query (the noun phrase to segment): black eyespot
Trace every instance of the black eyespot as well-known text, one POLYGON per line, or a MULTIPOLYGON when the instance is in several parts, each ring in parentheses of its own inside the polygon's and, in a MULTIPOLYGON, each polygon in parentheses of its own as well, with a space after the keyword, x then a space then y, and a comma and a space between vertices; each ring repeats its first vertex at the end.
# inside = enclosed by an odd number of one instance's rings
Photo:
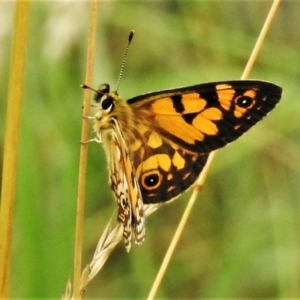
POLYGON ((239 97, 236 101, 236 104, 239 106, 243 108, 247 108, 251 106, 253 103, 254 99, 248 96, 243 96, 239 97))
POLYGON ((112 98, 110 97, 109 97, 105 99, 101 102, 102 109, 108 112, 109 112, 113 109, 114 103, 112 98))
POLYGON ((152 187, 156 185, 157 185, 157 184, 159 181, 159 176, 157 174, 153 174, 146 176, 144 179, 145 186, 146 184, 148 187, 152 187))
POLYGON ((148 190, 151 190, 156 188, 160 185, 162 178, 162 176, 157 169, 152 171, 146 172, 146 173, 142 175, 142 187, 148 190))

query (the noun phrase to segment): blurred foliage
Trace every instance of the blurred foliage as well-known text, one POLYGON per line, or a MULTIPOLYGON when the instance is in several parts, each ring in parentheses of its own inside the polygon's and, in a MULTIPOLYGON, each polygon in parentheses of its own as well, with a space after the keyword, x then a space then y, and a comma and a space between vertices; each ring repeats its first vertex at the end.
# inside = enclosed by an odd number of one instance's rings
MULTIPOLYGON (((219 152, 211 170, 206 186, 200 196, 158 293, 160 299, 232 298, 247 299, 263 297, 271 299, 300 297, 299 225, 300 169, 299 101, 300 57, 299 21, 300 3, 296 1, 284 1, 280 6, 250 77, 274 82, 284 87, 284 95, 281 103, 265 120, 236 142, 219 152)), ((64 290, 67 281, 72 275, 79 150, 83 92, 78 85, 84 81, 89 17, 89 3, 80 1, 48 2, 32 2, 24 95, 14 233, 11 295, 17 298, 58 298, 64 290)), ((94 77, 94 86, 107 81, 115 88, 129 30, 135 29, 136 35, 131 46, 119 92, 126 99, 145 92, 217 80, 236 79, 240 77, 271 5, 271 1, 108 1, 100 2, 94 77)), ((188 191, 179 200, 164 206, 147 220, 147 237, 143 246, 133 248, 127 255, 122 244, 118 247, 95 280, 88 287, 85 298, 146 298, 189 196, 188 191)), ((107 183, 107 169, 104 154, 99 145, 90 144, 89 152, 88 181, 86 195, 86 218, 84 240, 84 265, 90 260, 100 235, 116 206, 107 183)), ((0 4, 0 60, 1 90, 0 113, 2 122, 0 140, 3 144, 14 4, 3 0, 0 4)))

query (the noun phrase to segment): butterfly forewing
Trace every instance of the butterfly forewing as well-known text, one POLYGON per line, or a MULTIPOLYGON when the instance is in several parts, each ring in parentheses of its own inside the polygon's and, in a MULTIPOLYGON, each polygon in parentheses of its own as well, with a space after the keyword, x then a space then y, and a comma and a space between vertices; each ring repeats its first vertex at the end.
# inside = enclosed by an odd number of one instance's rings
POLYGON ((266 115, 280 100, 282 89, 276 85, 266 82, 249 80, 245 81, 232 81, 209 83, 146 94, 128 100, 134 111, 144 114, 148 117, 152 117, 153 125, 164 136, 184 148, 193 151, 200 153, 208 153, 221 147, 236 139, 266 115))

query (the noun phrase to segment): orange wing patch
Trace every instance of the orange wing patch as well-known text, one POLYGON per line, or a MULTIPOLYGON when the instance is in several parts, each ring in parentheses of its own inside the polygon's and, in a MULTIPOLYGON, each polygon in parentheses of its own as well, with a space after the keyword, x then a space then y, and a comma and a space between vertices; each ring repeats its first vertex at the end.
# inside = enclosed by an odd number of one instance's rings
MULTIPOLYGON (((168 133, 180 139, 189 144, 194 144, 196 140, 203 141, 206 135, 216 135, 218 132, 218 128, 214 121, 222 119, 223 115, 220 109, 213 107, 205 109, 207 102, 204 98, 201 98, 199 93, 187 93, 189 94, 177 95, 157 100, 152 103, 151 107, 154 117, 160 128, 166 129, 168 133)), ((230 92, 230 97, 232 101, 232 96, 230 92)))
POLYGON ((226 110, 230 110, 231 104, 231 102, 234 96, 235 92, 231 85, 225 84, 218 84, 220 85, 216 85, 216 91, 219 101, 220 105, 226 110))
POLYGON ((155 169, 159 167, 163 170, 165 171, 169 171, 172 163, 170 157, 166 154, 158 154, 156 155, 150 156, 150 157, 140 164, 136 171, 138 175, 139 174, 140 174, 142 170, 145 171, 147 171, 155 169))
POLYGON ((155 119, 160 127, 166 129, 167 133, 177 137, 178 138, 189 144, 194 144, 195 140, 203 140, 204 136, 204 134, 198 130, 198 129, 191 125, 186 122, 183 118, 181 114, 177 114, 179 115, 170 116, 169 115, 167 119, 164 115, 157 115, 156 114, 155 119))
POLYGON ((185 159, 176 151, 172 159, 172 162, 174 166, 178 169, 183 169, 185 165, 185 159))
POLYGON ((161 115, 179 115, 189 113, 199 112, 205 108, 207 101, 200 97, 199 93, 189 93, 187 94, 179 95, 175 95, 171 97, 161 98, 152 102, 151 109, 154 115, 158 114, 161 115))
POLYGON ((156 132, 152 132, 150 135, 148 140, 147 143, 148 146, 154 149, 157 148, 159 148, 163 143, 162 137, 156 132))
POLYGON ((182 112, 183 114, 190 113, 198 112, 202 111, 205 107, 207 103, 208 102, 204 99, 200 97, 199 93, 190 93, 182 95, 181 100, 184 110, 182 112))
POLYGON ((208 108, 195 117, 192 123, 194 127, 195 127, 200 131, 205 134, 210 135, 214 135, 218 133, 218 129, 217 125, 213 122, 212 121, 220 120, 222 117, 222 113, 219 109, 215 108, 208 108))

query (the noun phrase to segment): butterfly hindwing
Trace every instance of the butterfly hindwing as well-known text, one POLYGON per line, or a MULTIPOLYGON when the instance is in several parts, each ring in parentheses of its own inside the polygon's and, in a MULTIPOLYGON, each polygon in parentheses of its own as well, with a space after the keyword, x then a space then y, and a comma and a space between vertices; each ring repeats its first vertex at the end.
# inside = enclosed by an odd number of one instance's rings
POLYGON ((208 157, 207 154, 192 153, 183 149, 172 142, 161 136, 151 130, 145 131, 137 125, 135 135, 139 140, 145 142, 139 147, 133 149, 132 144, 128 143, 129 150, 132 154, 135 172, 139 185, 142 196, 143 203, 148 204, 161 203, 169 201, 179 196, 184 191, 188 189, 196 180, 204 167, 208 157))

